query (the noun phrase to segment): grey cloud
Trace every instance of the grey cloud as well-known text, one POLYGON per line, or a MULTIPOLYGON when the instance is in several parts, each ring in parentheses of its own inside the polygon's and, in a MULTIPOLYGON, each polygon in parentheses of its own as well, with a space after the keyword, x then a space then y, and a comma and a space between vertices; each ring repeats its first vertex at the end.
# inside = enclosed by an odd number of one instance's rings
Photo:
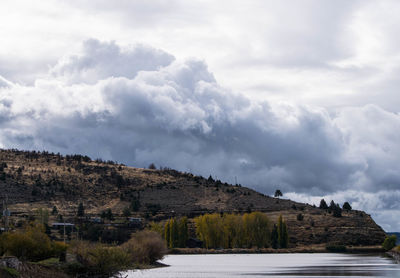
POLYGON ((94 83, 99 80, 111 77, 123 77, 132 78, 140 71, 147 71, 156 70, 161 67, 169 65, 174 59, 173 56, 163 51, 142 45, 138 45, 125 49, 123 49, 114 42, 103 43, 95 39, 90 39, 84 42, 82 53, 78 55, 70 55, 58 62, 52 69, 51 73, 56 77, 64 77, 69 84, 78 83, 94 83))
MULTIPOLYGON (((241 183, 268 194, 278 187, 285 192, 305 193, 318 196, 349 190, 370 193, 398 189, 400 185, 398 170, 400 151, 398 143, 400 138, 400 115, 386 111, 373 105, 340 109, 337 114, 331 115, 323 108, 294 105, 290 104, 252 101, 242 94, 235 93, 220 87, 203 61, 192 59, 185 61, 172 61, 170 55, 162 51, 141 46, 139 52, 134 49, 125 53, 117 44, 92 41, 85 43, 84 54, 60 62, 46 79, 37 80, 33 86, 23 86, 1 79, 3 84, 10 84, 0 87, 0 146, 5 148, 42 149, 64 153, 79 153, 119 161, 129 165, 143 167, 153 162, 160 165, 207 176, 211 174, 222 180, 234 183, 235 175, 241 183), (88 69, 93 78, 86 82, 88 69), (150 60, 150 69, 143 59, 150 60)), ((387 203, 394 205, 395 199, 386 197, 387 203)), ((398 209, 392 206, 387 209, 398 209)))

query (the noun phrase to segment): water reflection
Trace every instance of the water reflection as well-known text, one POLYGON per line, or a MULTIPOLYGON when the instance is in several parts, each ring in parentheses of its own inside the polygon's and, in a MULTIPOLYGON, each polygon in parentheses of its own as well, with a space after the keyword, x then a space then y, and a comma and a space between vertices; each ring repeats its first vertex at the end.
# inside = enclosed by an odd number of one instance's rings
POLYGON ((167 256, 162 262, 171 266, 169 267, 147 270, 131 271, 126 273, 129 278, 138 277, 158 277, 168 278, 177 277, 203 278, 248 277, 254 278, 259 277, 365 277, 400 277, 400 265, 395 263, 392 259, 384 256, 374 255, 340 254, 229 254, 225 255, 175 255, 167 256))

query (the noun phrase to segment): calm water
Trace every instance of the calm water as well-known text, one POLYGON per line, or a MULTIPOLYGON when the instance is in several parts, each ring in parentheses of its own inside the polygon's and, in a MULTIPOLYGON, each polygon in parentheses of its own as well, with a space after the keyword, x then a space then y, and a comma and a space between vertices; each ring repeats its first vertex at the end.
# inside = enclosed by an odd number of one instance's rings
POLYGON ((191 278, 206 278, 249 277, 253 278, 262 277, 288 277, 292 278, 297 277, 345 277, 349 276, 354 277, 393 277, 400 278, 400 264, 396 264, 392 259, 377 255, 337 254, 244 254, 210 255, 171 255, 160 261, 171 266, 167 267, 147 270, 130 271, 125 274, 130 278, 136 277, 191 278))

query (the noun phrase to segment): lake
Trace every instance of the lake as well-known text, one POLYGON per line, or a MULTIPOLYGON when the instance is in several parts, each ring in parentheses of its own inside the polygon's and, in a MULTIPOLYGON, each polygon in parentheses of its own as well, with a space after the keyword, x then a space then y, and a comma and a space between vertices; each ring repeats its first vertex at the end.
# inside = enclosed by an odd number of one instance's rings
POLYGON ((315 253, 311 254, 238 254, 204 255, 170 255, 165 257, 161 262, 170 266, 156 269, 131 271, 124 273, 130 278, 136 277, 169 278, 216 278, 239 277, 245 278, 270 277, 343 277, 349 276, 354 277, 400 277, 400 265, 393 260, 382 255, 348 254, 320 253, 315 253))

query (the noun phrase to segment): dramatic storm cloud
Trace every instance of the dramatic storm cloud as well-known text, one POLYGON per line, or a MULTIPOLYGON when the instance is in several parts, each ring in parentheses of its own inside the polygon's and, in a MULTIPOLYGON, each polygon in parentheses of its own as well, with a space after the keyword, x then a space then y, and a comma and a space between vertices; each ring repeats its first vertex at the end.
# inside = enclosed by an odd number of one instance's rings
POLYGON ((400 182, 398 167, 400 160, 400 115, 386 111, 374 105, 344 108, 333 115, 323 108, 252 100, 240 93, 235 93, 220 87, 204 61, 193 59, 181 61, 166 52, 141 45, 123 49, 113 42, 101 42, 92 39, 85 42, 81 52, 61 59, 49 72, 46 78, 37 79, 32 86, 24 86, 8 81, 4 78, 0 78, 0 143, 2 148, 42 149, 65 153, 81 153, 105 159, 117 160, 130 165, 144 167, 153 162, 161 166, 166 166, 207 176, 211 174, 222 180, 234 183, 235 176, 239 182, 268 194, 278 187, 285 192, 297 192, 290 195, 302 199, 305 193, 317 196, 350 192, 344 196, 336 196, 336 200, 350 200, 357 206, 362 208, 370 206, 369 198, 358 199, 352 192, 364 192, 364 196, 376 196, 379 201, 372 208, 380 208, 379 202, 392 205, 395 210, 400 182))
POLYGON ((156 1, 122 0, 117 3, 105 0, 53 1, 2 0, 0 12, 0 104, 0 146, 4 148, 42 149, 65 153, 81 153, 122 162, 128 165, 145 167, 153 163, 216 178, 233 183, 238 182, 269 194, 279 187, 286 197, 317 204, 322 197, 340 202, 351 201, 354 208, 367 210, 387 230, 400 230, 400 222, 393 215, 399 214, 400 168, 400 102, 399 93, 400 55, 398 35, 400 31, 400 1, 345 0, 331 1, 308 0, 290 1, 248 0, 156 1))

